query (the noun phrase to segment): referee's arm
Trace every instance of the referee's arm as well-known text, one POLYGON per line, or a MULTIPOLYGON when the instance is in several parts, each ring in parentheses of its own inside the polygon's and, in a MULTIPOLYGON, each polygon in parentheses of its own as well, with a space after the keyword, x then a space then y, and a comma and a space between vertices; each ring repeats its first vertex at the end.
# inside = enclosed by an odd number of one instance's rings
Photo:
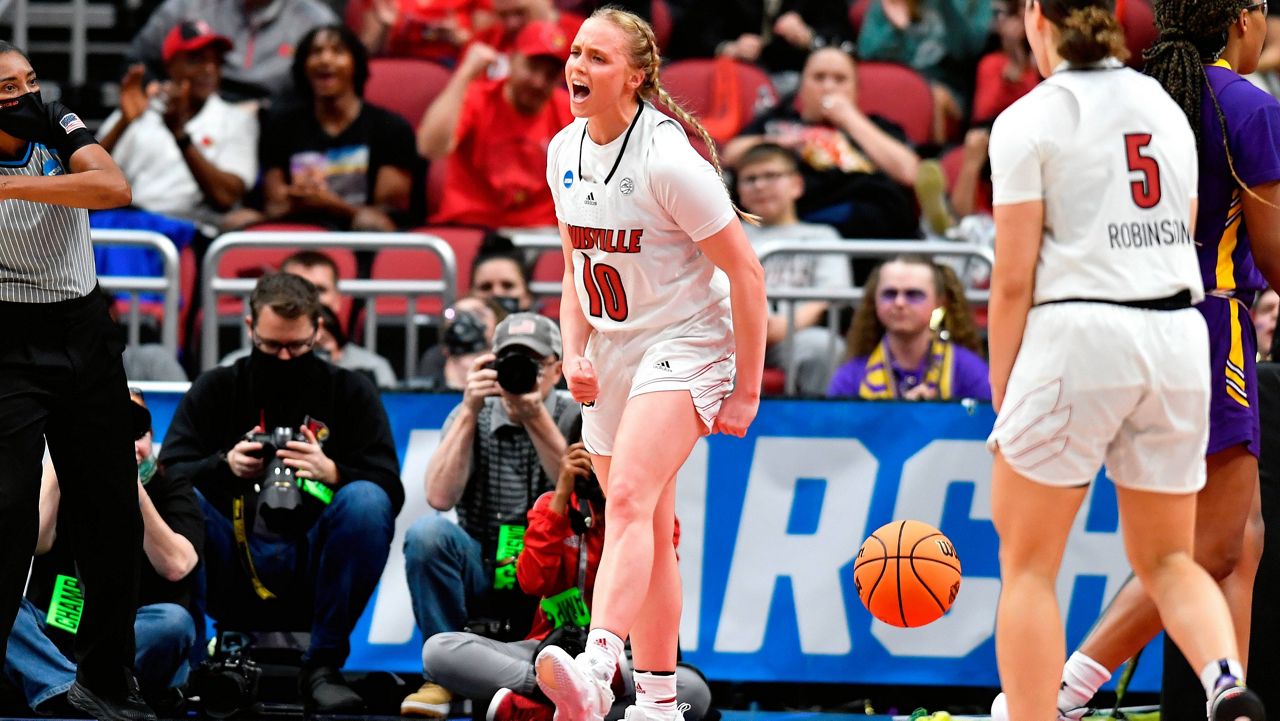
POLYGON ((48 176, 0 175, 0 200, 16 199, 91 210, 114 208, 129 205, 131 201, 131 189, 125 177, 106 150, 96 143, 80 147, 71 155, 69 165, 70 173, 48 176))

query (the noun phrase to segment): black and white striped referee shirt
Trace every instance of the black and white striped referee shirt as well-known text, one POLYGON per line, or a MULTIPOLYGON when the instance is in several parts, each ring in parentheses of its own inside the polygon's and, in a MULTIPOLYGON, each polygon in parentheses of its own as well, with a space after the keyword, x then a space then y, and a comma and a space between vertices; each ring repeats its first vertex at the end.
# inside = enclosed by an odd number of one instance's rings
MULTIPOLYGON (((96 287, 96 273, 86 210, 23 200, 0 200, 0 302, 48 303, 85 297, 96 287)), ((69 159, 75 151, 96 141, 77 116, 57 102, 46 105, 55 123, 53 147, 37 142, 29 142, 22 157, 0 161, 0 175, 51 176, 69 172, 69 159)))

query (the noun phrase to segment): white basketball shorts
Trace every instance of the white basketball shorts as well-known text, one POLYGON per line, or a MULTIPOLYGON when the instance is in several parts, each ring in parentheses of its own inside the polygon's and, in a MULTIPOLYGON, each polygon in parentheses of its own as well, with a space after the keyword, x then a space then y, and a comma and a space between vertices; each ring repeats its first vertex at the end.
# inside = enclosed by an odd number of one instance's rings
POLYGON ((594 332, 589 340, 585 355, 592 363, 599 380, 600 392, 594 404, 583 407, 583 443, 590 453, 608 456, 613 454, 614 439, 628 400, 639 395, 661 391, 684 390, 690 392, 695 408, 709 433, 723 399, 732 391, 735 373, 734 341, 727 303, 721 303, 671 328, 630 331, 594 332))
POLYGON ((1023 476, 1046 485, 1069 487, 1089 484, 1105 462, 1108 477, 1119 486, 1140 490, 1180 494, 1198 491, 1205 483, 1204 454, 1207 446, 1210 397, 1207 330, 1202 315, 1193 309, 1170 311, 1145 310, 1104 303, 1070 302, 1034 307, 1029 314, 1023 338, 996 424, 988 440, 989 450, 999 449, 1006 461, 1023 476))

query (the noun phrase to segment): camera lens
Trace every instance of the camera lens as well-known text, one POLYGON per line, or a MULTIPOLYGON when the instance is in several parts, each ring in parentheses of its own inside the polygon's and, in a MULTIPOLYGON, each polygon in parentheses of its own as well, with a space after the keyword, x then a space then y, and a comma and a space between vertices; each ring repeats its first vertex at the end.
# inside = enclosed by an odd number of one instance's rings
POLYGON ((522 353, 514 352, 505 354, 497 359, 496 366, 498 382, 502 389, 514 395, 521 395, 531 392, 536 386, 540 363, 522 353))

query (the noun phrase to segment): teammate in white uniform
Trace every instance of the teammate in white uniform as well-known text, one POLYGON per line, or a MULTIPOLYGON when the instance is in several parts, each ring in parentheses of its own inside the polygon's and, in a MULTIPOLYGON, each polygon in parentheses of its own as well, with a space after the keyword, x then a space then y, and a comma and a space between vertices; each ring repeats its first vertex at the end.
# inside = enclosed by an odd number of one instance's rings
POLYGON ((587 650, 576 659, 549 645, 537 658, 537 680, 556 706, 559 721, 598 721, 614 702, 610 687, 626 638, 631 635, 637 704, 626 711, 630 721, 678 721, 674 675, 681 604, 680 580, 673 543, 676 474, 700 436, 716 431, 742 437, 757 411, 765 345, 766 303, 762 270, 740 224, 718 172, 692 149, 680 125, 649 103, 656 99, 699 130, 709 147, 715 148, 707 133, 658 86, 659 55, 651 27, 633 14, 604 8, 587 19, 573 42, 566 70, 575 121, 552 139, 547 166, 567 262, 561 313, 565 375, 573 397, 584 404, 583 440, 608 496, 605 545, 595 588, 587 650))
POLYGON ((1002 589, 997 620, 997 654, 1004 692, 992 714, 1022 721, 1058 719, 1056 700, 1065 648, 1054 584, 1072 522, 1095 475, 1104 461, 1115 486, 1129 562, 1158 607, 1168 632, 1202 675, 1213 721, 1257 721, 1264 717, 1257 697, 1244 687, 1233 628, 1221 590, 1191 556, 1196 493, 1204 484, 1209 402, 1208 339, 1203 317, 1191 307, 1203 297, 1192 230, 1198 174, 1195 138, 1186 118, 1157 82, 1122 66, 1124 39, 1107 0, 1029 0, 1025 16, 1027 35, 1045 81, 999 117, 992 132, 991 155, 997 237, 990 310, 991 386, 999 416, 988 443, 995 453, 992 514, 1001 542, 1002 589))

